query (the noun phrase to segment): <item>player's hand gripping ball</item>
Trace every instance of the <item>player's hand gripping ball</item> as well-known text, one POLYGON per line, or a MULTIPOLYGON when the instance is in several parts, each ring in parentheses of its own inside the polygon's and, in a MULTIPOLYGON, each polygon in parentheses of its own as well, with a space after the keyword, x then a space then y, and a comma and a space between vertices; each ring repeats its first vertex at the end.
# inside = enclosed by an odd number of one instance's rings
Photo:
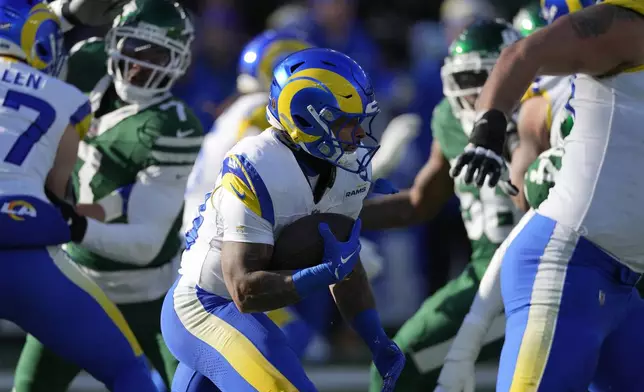
POLYGON ((359 237, 360 231, 360 222, 354 222, 352 218, 339 214, 323 213, 308 216, 301 218, 284 228, 278 237, 274 247, 271 265, 272 270, 297 270, 327 263, 336 280, 340 280, 348 275, 359 259, 360 247, 359 237))

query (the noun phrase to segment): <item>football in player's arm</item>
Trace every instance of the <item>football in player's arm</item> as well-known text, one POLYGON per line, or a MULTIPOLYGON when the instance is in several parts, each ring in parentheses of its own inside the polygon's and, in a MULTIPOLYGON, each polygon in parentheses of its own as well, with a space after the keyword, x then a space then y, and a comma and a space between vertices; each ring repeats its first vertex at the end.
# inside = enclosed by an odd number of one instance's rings
POLYGON ((207 196, 191 231, 186 235, 187 247, 182 256, 181 276, 166 298, 162 314, 164 337, 169 347, 181 362, 179 369, 185 368, 214 382, 221 390, 316 390, 305 374, 296 353, 286 343, 283 333, 262 312, 292 304, 316 291, 331 289, 340 310, 369 347, 380 371, 387 381, 386 391, 392 390, 405 359, 394 343, 386 336, 380 323, 366 275, 359 262, 360 243, 359 239, 360 223, 355 223, 348 242, 339 242, 324 224, 308 235, 324 238, 324 255, 313 267, 308 259, 296 270, 273 271, 271 265, 275 242, 284 228, 301 218, 318 212, 340 214, 356 219, 368 190, 371 172, 370 161, 378 147, 370 129, 364 125, 379 112, 369 78, 359 66, 345 55, 328 49, 310 48, 292 54, 284 59, 274 71, 267 113, 272 128, 256 136, 244 138, 227 154, 214 192, 207 196), (230 347, 222 337, 223 333, 249 345, 230 347), (195 350, 212 359, 218 366, 210 366, 195 357, 195 350), (233 327, 225 330, 213 327, 222 320, 233 327), (191 317, 209 313, 217 317, 191 317))

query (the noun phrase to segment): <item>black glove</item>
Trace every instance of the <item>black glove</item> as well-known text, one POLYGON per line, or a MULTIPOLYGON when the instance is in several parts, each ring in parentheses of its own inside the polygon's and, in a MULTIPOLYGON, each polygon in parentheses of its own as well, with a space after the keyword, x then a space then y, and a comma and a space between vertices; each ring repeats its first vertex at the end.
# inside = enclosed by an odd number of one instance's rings
POLYGON ((46 195, 53 205, 58 208, 66 222, 70 230, 71 238, 72 242, 80 243, 84 238, 87 228, 87 218, 78 214, 75 210, 74 206, 61 199, 46 188, 45 189, 46 195))
POLYGON ((506 163, 502 156, 505 144, 508 121, 503 113, 495 108, 480 115, 474 125, 468 144, 463 152, 457 159, 450 173, 452 177, 458 177, 465 166, 467 167, 463 181, 468 184, 475 180, 475 185, 481 188, 484 184, 487 177, 488 186, 493 187, 499 184, 506 193, 513 196, 518 194, 518 189, 512 185, 509 179, 509 171, 506 163))
POLYGON ((55 0, 50 2, 50 5, 55 12, 59 12, 63 18, 73 26, 107 26, 111 25, 113 21, 121 12, 124 6, 130 0, 55 0))

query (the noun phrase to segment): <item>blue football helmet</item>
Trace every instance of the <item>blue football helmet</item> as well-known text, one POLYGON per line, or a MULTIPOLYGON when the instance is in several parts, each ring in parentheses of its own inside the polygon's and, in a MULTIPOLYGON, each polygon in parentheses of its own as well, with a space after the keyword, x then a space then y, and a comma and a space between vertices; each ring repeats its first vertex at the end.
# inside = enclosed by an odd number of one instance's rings
POLYGON ((550 24, 554 22, 557 19, 563 16, 580 10, 601 1, 593 0, 540 0, 541 2, 542 17, 550 24))
POLYGON ((244 48, 239 59, 238 69, 237 88, 240 93, 249 93, 263 91, 269 91, 273 75, 273 70, 284 58, 293 53, 314 46, 302 39, 303 38, 294 32, 284 31, 280 32, 273 30, 268 30, 253 38, 244 48))
POLYGON ((330 49, 310 48, 292 54, 282 61, 274 70, 267 110, 268 121, 276 128, 285 131, 292 141, 309 154, 350 172, 357 173, 365 180, 369 180, 368 165, 379 147, 378 143, 372 133, 373 118, 380 112, 371 81, 363 69, 353 60, 344 54, 330 49), (340 139, 336 134, 341 127, 343 133, 352 126, 350 134, 340 139))
POLYGON ((17 59, 25 62, 31 66, 49 75, 58 76, 66 61, 67 56, 63 44, 63 34, 59 19, 43 1, 7 0, 0 0, 0 56, 5 56, 17 59))

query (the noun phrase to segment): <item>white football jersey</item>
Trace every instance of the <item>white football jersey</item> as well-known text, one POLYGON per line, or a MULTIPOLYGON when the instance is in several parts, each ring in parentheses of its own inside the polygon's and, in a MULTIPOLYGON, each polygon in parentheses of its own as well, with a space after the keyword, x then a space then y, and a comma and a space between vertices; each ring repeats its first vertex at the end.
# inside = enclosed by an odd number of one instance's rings
POLYGON ((268 130, 258 135, 244 139, 228 152, 214 191, 200 208, 201 213, 192 235, 194 242, 183 252, 180 273, 184 277, 180 282, 189 282, 219 296, 230 298, 224 282, 220 260, 222 243, 228 241, 273 244, 284 227, 300 218, 316 213, 335 213, 357 218, 362 208, 363 201, 369 191, 370 183, 356 174, 338 168, 331 186, 316 204, 313 197, 314 180, 305 175, 292 151, 280 141, 273 130, 268 130))
POLYGON ((552 79, 549 84, 549 88, 544 95, 549 102, 548 120, 549 122, 550 136, 549 138, 551 147, 561 147, 565 136, 562 132, 562 124, 570 114, 569 109, 569 102, 572 92, 572 88, 573 76, 566 76, 564 77, 547 77, 552 79))
POLYGON ((644 118, 644 71, 635 70, 610 77, 599 79, 584 75, 576 75, 570 106, 574 115, 574 127, 563 143, 565 153, 555 186, 550 191, 548 198, 540 205, 538 212, 574 229, 636 271, 644 273, 644 244, 641 233, 644 211, 642 207, 642 196, 644 192, 644 177, 641 172, 644 165, 644 134, 641 130, 644 118))
POLYGON ((206 135, 203 142, 199 157, 195 163, 189 177, 186 189, 182 231, 183 233, 191 228, 193 219, 198 215, 198 208, 203 202, 205 194, 213 190, 226 154, 241 138, 256 135, 268 127, 268 122, 265 118, 265 109, 268 102, 268 94, 264 92, 241 95, 216 121, 211 132, 206 135), (260 121, 256 118, 259 110, 260 121), (262 120, 264 124, 255 124, 262 120))
POLYGON ((91 120, 91 108, 87 97, 75 87, 35 69, 24 63, 0 60, 0 194, 27 195, 47 200, 44 194, 44 185, 47 176, 52 167, 61 137, 69 124, 76 126, 81 136, 86 132, 91 120))
POLYGON ((546 99, 548 103, 547 122, 547 126, 550 131, 550 143, 552 147, 557 146, 562 142, 562 136, 560 131, 561 123, 566 112, 565 108, 571 94, 571 76, 541 76, 536 79, 524 96, 522 101, 536 96, 540 96, 546 99))

